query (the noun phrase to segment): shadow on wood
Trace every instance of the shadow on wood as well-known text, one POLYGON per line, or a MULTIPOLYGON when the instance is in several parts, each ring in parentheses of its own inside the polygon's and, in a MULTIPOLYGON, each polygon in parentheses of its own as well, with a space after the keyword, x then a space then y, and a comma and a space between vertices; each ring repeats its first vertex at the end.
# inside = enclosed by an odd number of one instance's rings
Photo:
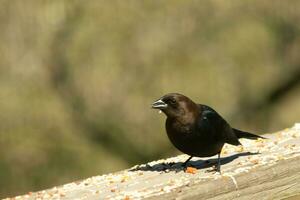
MULTIPOLYGON (((130 171, 154 171, 163 172, 176 171, 176 172, 180 171, 184 169, 183 164, 185 162, 172 162, 170 163, 159 163, 152 166, 149 165, 149 164, 138 166, 134 168, 130 169, 130 171)), ((210 159, 204 160, 203 159, 193 160, 189 161, 188 166, 191 166, 197 169, 205 169, 211 167, 217 163, 217 158, 212 158, 214 159, 210 159)), ((260 153, 244 152, 243 153, 239 153, 225 157, 221 158, 221 165, 229 163, 238 158, 242 156, 245 156, 256 155, 260 153)))

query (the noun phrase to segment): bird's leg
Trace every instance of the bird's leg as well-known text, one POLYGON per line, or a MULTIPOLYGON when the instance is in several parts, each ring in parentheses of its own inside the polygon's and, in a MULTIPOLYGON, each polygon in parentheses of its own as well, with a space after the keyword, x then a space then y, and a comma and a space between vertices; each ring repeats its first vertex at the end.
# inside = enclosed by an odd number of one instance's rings
POLYGON ((218 158, 216 170, 217 172, 221 173, 221 160, 220 156, 221 152, 218 153, 218 158))
POLYGON ((192 156, 191 156, 182 164, 185 168, 186 167, 188 162, 194 157, 192 156))
POLYGON ((206 170, 206 172, 217 172, 221 173, 221 160, 220 156, 221 152, 218 153, 218 157, 217 161, 213 167, 213 169, 206 170))

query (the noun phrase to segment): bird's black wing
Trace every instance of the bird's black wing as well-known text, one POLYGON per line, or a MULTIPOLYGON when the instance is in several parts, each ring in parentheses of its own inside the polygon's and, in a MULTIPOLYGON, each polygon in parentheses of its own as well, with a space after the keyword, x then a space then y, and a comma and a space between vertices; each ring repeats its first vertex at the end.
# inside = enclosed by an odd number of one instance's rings
POLYGON ((198 104, 199 110, 200 108, 200 113, 199 126, 203 127, 211 136, 215 138, 215 140, 223 141, 224 143, 228 143, 234 145, 241 145, 241 143, 239 142, 237 137, 234 132, 230 126, 215 110, 208 106, 204 105, 198 104))

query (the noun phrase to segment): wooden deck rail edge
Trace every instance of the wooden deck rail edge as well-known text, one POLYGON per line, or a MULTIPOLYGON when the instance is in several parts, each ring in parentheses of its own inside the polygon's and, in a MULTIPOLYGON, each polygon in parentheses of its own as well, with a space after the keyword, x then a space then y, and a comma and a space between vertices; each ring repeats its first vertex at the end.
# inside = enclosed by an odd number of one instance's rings
POLYGON ((241 139, 242 146, 237 147, 229 145, 225 145, 222 154, 222 174, 209 172, 216 160, 216 157, 206 158, 194 158, 191 162, 192 166, 186 173, 180 165, 187 157, 187 155, 181 155, 163 160, 155 161, 118 172, 104 175, 91 177, 81 181, 74 182, 57 187, 16 197, 9 199, 87 199, 91 200, 108 199, 122 199, 126 200, 137 199, 207 199, 223 200, 226 199, 283 199, 287 198, 298 199, 294 196, 300 195, 300 123, 297 123, 291 128, 272 134, 263 135, 269 139, 263 140, 251 140, 241 139))

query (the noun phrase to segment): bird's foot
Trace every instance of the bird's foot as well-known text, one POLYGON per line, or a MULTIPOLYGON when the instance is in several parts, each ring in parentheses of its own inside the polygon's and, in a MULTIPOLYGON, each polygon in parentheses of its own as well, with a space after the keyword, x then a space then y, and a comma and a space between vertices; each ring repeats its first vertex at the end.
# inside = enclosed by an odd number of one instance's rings
POLYGON ((171 171, 175 171, 177 173, 181 171, 186 169, 186 167, 185 167, 181 164, 174 162, 170 162, 168 163, 163 163, 160 165, 160 169, 161 173, 167 173, 171 171))
POLYGON ((175 162, 169 162, 165 164, 169 165, 171 167, 176 164, 178 163, 175 162))
POLYGON ((190 167, 197 168, 197 166, 190 163, 184 163, 180 166, 182 167, 184 167, 182 168, 186 170, 187 167, 190 167))
POLYGON ((221 171, 220 167, 218 167, 215 165, 205 171, 206 172, 210 173, 211 172, 220 173, 221 175, 221 171))

